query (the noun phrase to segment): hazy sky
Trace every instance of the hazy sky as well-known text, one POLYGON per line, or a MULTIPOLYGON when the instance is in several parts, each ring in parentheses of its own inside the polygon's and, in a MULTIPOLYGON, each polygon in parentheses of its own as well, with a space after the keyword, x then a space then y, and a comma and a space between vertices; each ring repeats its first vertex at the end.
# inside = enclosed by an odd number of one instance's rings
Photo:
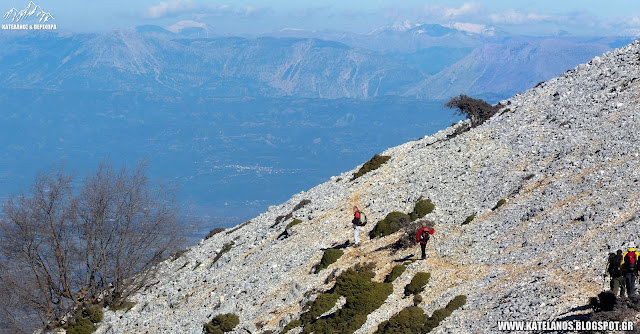
MULTIPOLYGON (((640 36, 640 0, 581 0, 491 0, 481 1, 425 0, 394 1, 388 0, 356 0, 352 1, 234 0, 229 1, 187 0, 34 0, 34 2, 53 15, 58 28, 76 31, 97 31, 151 24, 173 29, 183 26, 196 26, 206 24, 217 32, 227 34, 258 34, 286 28, 313 30, 342 30, 365 33, 379 27, 402 23, 435 23, 467 29, 473 31, 481 31, 493 28, 509 33, 533 35, 552 35, 562 33, 574 35, 613 35, 640 36)), ((0 0, 0 11, 4 14, 12 8, 23 9, 30 0, 0 0)))

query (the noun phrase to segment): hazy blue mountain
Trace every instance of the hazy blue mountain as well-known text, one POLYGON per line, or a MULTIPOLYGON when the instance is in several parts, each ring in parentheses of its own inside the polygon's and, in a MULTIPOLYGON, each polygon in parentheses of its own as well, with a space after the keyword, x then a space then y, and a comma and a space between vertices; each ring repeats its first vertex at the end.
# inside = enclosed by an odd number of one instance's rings
POLYGON ((443 99, 463 93, 472 96, 484 98, 493 102, 506 98, 534 86, 538 83, 559 75, 573 68, 578 64, 583 63, 616 47, 627 44, 632 40, 625 38, 597 38, 522 37, 502 39, 483 44, 455 63, 430 77, 410 91, 406 95, 429 99, 443 99))
POLYGON ((332 98, 366 98, 389 95, 401 95, 426 77, 410 65, 403 64, 369 50, 351 48, 341 43, 312 39, 280 39, 267 37, 250 39, 236 37, 203 39, 181 38, 119 30, 97 35, 61 36, 43 34, 5 40, 7 47, 1 51, 0 85, 4 87, 22 87, 70 90, 143 91, 166 95, 178 95, 183 94, 224 97, 257 96, 286 96, 332 98))

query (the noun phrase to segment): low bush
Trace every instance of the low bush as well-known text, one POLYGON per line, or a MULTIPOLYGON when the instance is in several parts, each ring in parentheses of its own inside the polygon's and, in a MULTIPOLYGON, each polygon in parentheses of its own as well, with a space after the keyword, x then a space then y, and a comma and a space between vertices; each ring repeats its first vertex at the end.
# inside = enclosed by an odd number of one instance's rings
POLYGON ((210 238, 216 234, 220 233, 226 230, 225 229, 225 228, 218 227, 213 229, 205 236, 205 240, 209 239, 210 238))
POLYGON ((418 219, 422 218, 433 211, 435 209, 435 205, 432 203, 430 199, 421 199, 415 204, 414 209, 409 215, 411 221, 414 221, 418 219))
POLYGON ((294 207, 292 212, 294 212, 300 209, 306 205, 311 203, 311 200, 307 199, 303 199, 295 206, 294 207))
POLYGON ((135 305, 135 303, 127 301, 124 301, 116 305, 110 305, 109 308, 112 311, 117 311, 125 309, 127 311, 134 307, 135 305))
POLYGON ((495 206, 492 210, 496 210, 497 209, 506 203, 506 201, 503 197, 503 199, 501 199, 497 202, 495 206))
POLYGON ((414 298, 413 300, 414 306, 418 306, 423 300, 422 296, 418 294, 416 294, 415 296, 414 294, 414 298))
POLYGON ((318 296, 313 302, 309 310, 302 315, 300 320, 305 323, 309 323, 316 320, 318 317, 332 309, 335 305, 340 296, 338 293, 332 292, 334 293, 325 293, 318 296))
POLYGON ((387 275, 385 279, 385 283, 391 283, 398 277, 406 270, 406 266, 404 265, 397 265, 395 266, 394 266, 391 272, 387 275))
POLYGON ((390 213, 381 221, 379 221, 369 234, 370 238, 383 237, 394 233, 400 230, 404 226, 405 226, 410 222, 410 218, 407 214, 400 212, 395 211, 390 213))
POLYGON ((281 333, 282 334, 286 333, 292 329, 302 326, 302 322, 299 320, 294 320, 290 322, 283 328, 283 329, 281 333))
POLYGON ((346 298, 346 302, 344 306, 334 313, 319 319, 303 327, 303 333, 352 333, 361 327, 366 321, 367 315, 379 308, 393 291, 393 286, 389 283, 381 283, 373 282, 372 279, 375 275, 371 269, 367 267, 356 266, 343 272, 336 280, 336 284, 333 292, 346 298))
POLYGON ((412 294, 417 294, 423 291, 425 286, 428 284, 430 277, 430 273, 420 272, 416 273, 411 281, 405 288, 404 295, 408 296, 412 294))
POLYGON ((204 332, 208 334, 218 334, 232 331, 239 323, 239 317, 235 314, 229 313, 215 316, 210 322, 203 325, 204 332))
POLYGON ((363 175, 369 172, 378 168, 383 164, 388 161, 391 157, 389 156, 383 156, 376 154, 368 161, 355 173, 350 181, 353 181, 363 175))
POLYGON ((315 272, 317 273, 326 268, 330 265, 337 261, 344 253, 343 250, 339 249, 328 249, 326 250, 325 250, 322 258, 319 265, 316 268, 315 272))
POLYGON ((468 216, 462 224, 462 225, 466 225, 468 224, 475 219, 475 214, 472 214, 468 216))
POLYGON ((213 259, 211 265, 210 263, 209 268, 215 264, 221 257, 223 255, 231 250, 235 243, 232 241, 224 244, 223 247, 220 252, 216 254, 216 255, 213 259))
POLYGON ((251 223, 251 221, 247 221, 235 227, 226 233, 228 235, 246 226, 251 223))
POLYGON ((97 329, 93 322, 87 318, 80 315, 77 315, 72 323, 67 327, 66 332, 68 334, 88 334, 93 333, 97 329))
POLYGON ((449 302, 445 308, 435 310, 430 317, 426 316, 421 308, 416 306, 406 308, 394 315, 388 320, 380 324, 375 334, 393 334, 397 333, 410 334, 420 334, 427 333, 435 328, 447 317, 452 314, 452 312, 461 307, 466 303, 466 296, 459 295, 449 302))
POLYGON ((285 230, 287 230, 292 227, 298 224, 302 223, 302 220, 298 219, 295 219, 286 226, 285 230))
POLYGON ((366 321, 367 315, 379 308, 393 291, 393 286, 389 283, 379 283, 371 281, 374 275, 371 266, 358 266, 343 271, 337 278, 334 288, 325 294, 318 296, 311 306, 309 310, 301 315, 299 320, 295 320, 286 325, 281 333, 285 333, 291 329, 302 326, 302 333, 352 333, 361 327, 366 321), (340 295, 346 298, 345 306, 335 312, 321 318, 317 318, 334 307, 340 295))
POLYGON ((79 313, 76 316, 71 324, 66 329, 68 334, 88 334, 93 333, 97 329, 95 323, 102 321, 103 317, 103 312, 101 307, 97 306, 88 306, 79 313))

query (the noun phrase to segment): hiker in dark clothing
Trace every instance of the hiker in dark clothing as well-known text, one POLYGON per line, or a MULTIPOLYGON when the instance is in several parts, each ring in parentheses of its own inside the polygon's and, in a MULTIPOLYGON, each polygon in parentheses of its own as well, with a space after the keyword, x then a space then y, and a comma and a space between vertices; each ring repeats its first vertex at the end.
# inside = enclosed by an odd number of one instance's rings
POLYGON ((609 255, 605 276, 610 276, 610 286, 612 293, 617 297, 619 292, 621 297, 625 297, 625 291, 626 287, 624 275, 620 267, 620 265, 623 259, 622 256, 622 251, 618 249, 617 254, 611 253, 609 255))
POLYGON ((635 242, 629 242, 628 246, 628 250, 622 254, 622 258, 621 262, 620 267, 624 275, 627 289, 627 295, 630 297, 635 294, 635 281, 638 274, 638 265, 637 261, 640 254, 635 248, 635 242))
POLYGON ((435 231, 433 227, 433 222, 422 221, 422 226, 418 231, 416 235, 416 242, 420 243, 421 251, 421 259, 425 259, 426 257, 426 245, 429 240, 429 236, 434 234, 435 231))

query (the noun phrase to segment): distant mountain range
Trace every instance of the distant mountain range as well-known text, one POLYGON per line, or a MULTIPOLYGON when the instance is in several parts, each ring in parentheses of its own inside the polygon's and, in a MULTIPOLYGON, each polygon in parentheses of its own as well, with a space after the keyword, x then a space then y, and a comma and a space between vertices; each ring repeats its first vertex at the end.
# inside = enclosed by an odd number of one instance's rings
POLYGON ((6 47, 1 50, 0 87, 14 88, 145 92, 162 95, 190 95, 212 97, 253 97, 347 98, 366 99, 390 95, 432 100, 438 100, 462 93, 496 100, 526 89, 538 82, 556 76, 580 63, 630 41, 630 38, 510 37, 479 35, 437 25, 421 25, 402 29, 380 29, 367 34, 341 34, 326 32, 285 31, 276 37, 267 36, 254 38, 217 36, 202 38, 213 33, 206 27, 188 27, 174 33, 158 26, 144 26, 129 30, 119 30, 98 34, 1 34, 0 39, 6 47))

